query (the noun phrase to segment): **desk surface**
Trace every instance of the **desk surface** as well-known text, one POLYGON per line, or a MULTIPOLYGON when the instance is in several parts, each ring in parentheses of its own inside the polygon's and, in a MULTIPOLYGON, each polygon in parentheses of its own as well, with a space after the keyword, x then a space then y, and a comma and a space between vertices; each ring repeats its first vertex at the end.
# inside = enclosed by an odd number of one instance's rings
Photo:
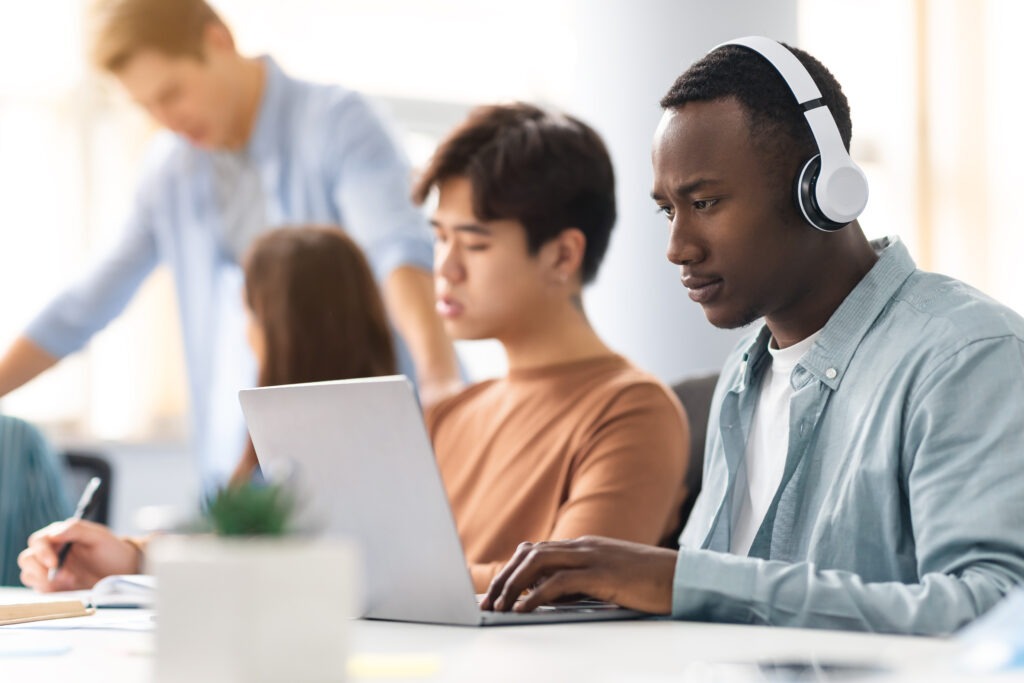
MULTIPOLYGON (((803 662, 883 665, 901 677, 939 679, 946 671, 955 644, 945 640, 824 631, 724 625, 659 620, 473 628, 353 620, 350 665, 351 681, 572 681, 705 681, 774 680, 761 669, 743 663, 777 664, 803 662)), ((152 612, 145 610, 101 610, 95 617, 40 622, 33 627, 0 627, 0 679, 7 681, 153 681, 154 641, 152 612), (43 651, 35 655, 11 655, 21 645, 43 651)), ((24 589, 0 589, 0 604, 33 600, 35 595, 24 589)))

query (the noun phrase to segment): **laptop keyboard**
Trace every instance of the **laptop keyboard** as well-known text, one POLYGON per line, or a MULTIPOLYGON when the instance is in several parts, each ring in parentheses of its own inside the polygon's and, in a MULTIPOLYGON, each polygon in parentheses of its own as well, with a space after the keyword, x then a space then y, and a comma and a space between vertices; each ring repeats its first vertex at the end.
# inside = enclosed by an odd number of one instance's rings
MULTIPOLYGON (((621 609, 618 605, 604 601, 588 598, 582 598, 582 599, 538 606, 535 611, 539 613, 589 613, 621 609)), ((483 600, 483 594, 477 594, 477 601, 478 604, 483 600)))

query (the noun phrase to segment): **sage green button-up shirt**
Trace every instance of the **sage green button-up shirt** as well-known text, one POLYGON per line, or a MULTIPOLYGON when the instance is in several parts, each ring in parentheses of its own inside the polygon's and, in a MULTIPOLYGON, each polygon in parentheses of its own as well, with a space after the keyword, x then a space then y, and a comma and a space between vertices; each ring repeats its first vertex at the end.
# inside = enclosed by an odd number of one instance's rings
POLYGON ((968 286, 948 277, 919 271, 902 243, 892 238, 875 243, 880 259, 831 317, 819 338, 794 369, 788 448, 782 481, 746 558, 728 554, 733 484, 744 453, 761 377, 770 361, 767 328, 748 337, 726 363, 717 387, 708 432, 703 489, 683 534, 674 582, 673 613, 677 618, 919 634, 948 634, 987 610, 1015 585, 1024 584, 1024 318, 968 286))

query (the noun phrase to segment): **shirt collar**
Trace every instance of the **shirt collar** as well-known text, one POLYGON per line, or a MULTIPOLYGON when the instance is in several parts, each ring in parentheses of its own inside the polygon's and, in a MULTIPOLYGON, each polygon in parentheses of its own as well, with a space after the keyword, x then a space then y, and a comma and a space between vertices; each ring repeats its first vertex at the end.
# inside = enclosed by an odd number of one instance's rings
MULTIPOLYGON (((878 261, 854 288, 828 320, 816 342, 798 363, 820 381, 833 390, 838 389, 847 368, 863 339, 885 307, 911 274, 916 270, 916 266, 906 247, 898 237, 887 237, 872 241, 871 245, 879 255, 878 261)), ((741 369, 732 390, 739 391, 748 385, 752 368, 756 368, 767 354, 767 345, 772 337, 765 325, 743 354, 741 369)))

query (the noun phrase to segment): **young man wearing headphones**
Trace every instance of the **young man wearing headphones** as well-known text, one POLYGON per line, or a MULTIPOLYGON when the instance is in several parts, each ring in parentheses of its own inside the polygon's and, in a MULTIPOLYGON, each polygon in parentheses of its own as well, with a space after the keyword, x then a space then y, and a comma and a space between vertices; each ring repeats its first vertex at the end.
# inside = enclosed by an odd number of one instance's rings
POLYGON ((733 328, 763 319, 726 362, 712 403, 702 492, 675 551, 593 537, 522 546, 491 585, 483 608, 528 610, 566 594, 584 593, 645 611, 690 619, 921 634, 948 634, 989 609, 1011 588, 1024 582, 1024 469, 1019 465, 1024 446, 1024 319, 957 280, 917 270, 905 246, 896 237, 869 243, 856 220, 867 200, 867 182, 847 154, 851 133, 848 102, 831 74, 812 56, 761 37, 719 46, 682 74, 662 101, 665 111, 654 140, 654 198, 670 222, 669 260, 681 267, 682 283, 715 326, 733 328))

